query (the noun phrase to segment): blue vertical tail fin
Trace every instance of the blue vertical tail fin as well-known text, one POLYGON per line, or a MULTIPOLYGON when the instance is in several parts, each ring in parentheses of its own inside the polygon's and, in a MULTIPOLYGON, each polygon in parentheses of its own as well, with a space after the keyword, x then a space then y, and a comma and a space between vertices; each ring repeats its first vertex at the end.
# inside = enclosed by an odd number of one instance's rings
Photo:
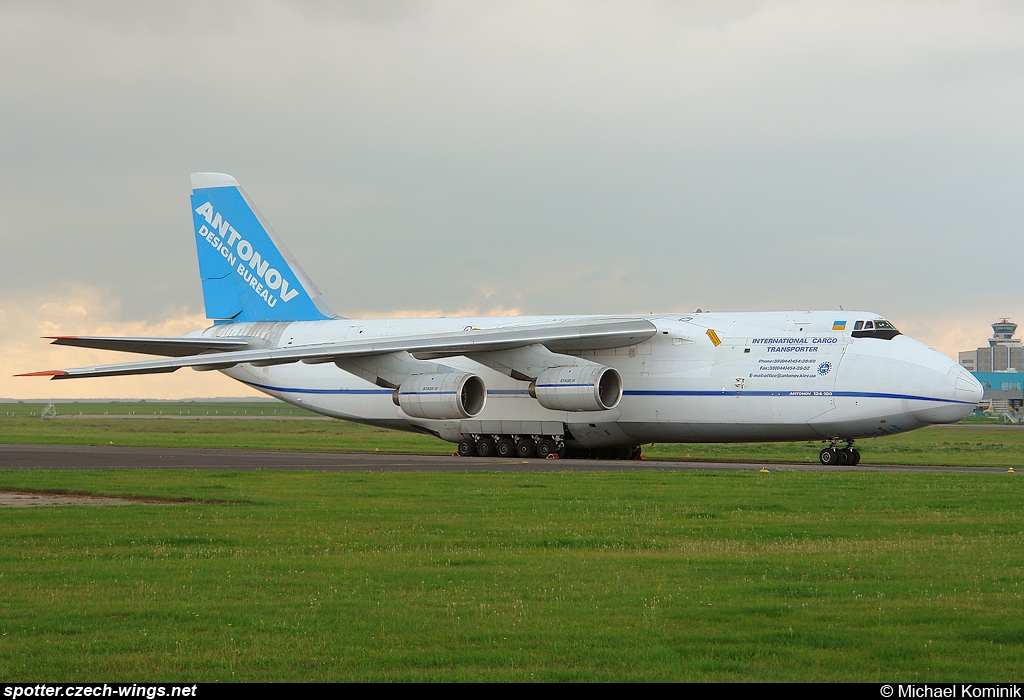
POLYGON ((219 322, 292 321, 323 320, 336 317, 321 294, 235 180, 228 175, 216 173, 193 173, 191 202, 206 313, 207 317, 219 322))

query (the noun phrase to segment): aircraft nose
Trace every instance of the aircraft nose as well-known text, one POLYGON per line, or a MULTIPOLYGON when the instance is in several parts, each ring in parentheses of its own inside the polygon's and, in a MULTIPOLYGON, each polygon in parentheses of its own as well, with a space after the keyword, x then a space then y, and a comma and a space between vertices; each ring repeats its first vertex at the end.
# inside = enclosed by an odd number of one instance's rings
POLYGON ((954 397, 958 400, 975 404, 982 400, 984 392, 984 388, 978 380, 967 370, 957 364, 950 372, 948 376, 948 380, 952 385, 954 397))
MULTIPOLYGON (((925 424, 938 424, 958 422, 970 414, 983 396, 984 389, 974 376, 964 368, 948 359, 944 360, 946 370, 944 374, 932 375, 937 382, 931 384, 933 395, 941 402, 913 411, 914 417, 925 424)), ((940 368, 933 365, 933 372, 940 368)))
POLYGON ((971 373, 958 364, 952 363, 946 373, 942 388, 938 392, 944 403, 931 406, 925 409, 913 412, 916 418, 927 424, 946 423, 952 423, 961 420, 967 416, 974 410, 975 406, 982 398, 984 391, 983 387, 971 373))

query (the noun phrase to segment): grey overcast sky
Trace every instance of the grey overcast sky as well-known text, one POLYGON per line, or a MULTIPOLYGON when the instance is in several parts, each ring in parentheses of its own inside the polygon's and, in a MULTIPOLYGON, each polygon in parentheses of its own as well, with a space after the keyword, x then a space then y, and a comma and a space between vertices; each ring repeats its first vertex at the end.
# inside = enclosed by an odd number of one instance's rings
POLYGON ((242 395, 245 387, 197 373, 79 383, 8 378, 13 372, 110 361, 116 356, 53 350, 37 337, 46 333, 179 333, 205 325, 188 202, 190 171, 227 171, 239 180, 340 314, 350 316, 486 313, 588 313, 845 307, 877 311, 914 336, 949 354, 981 344, 999 315, 1024 321, 1024 304, 1016 288, 1024 186, 1024 4, 1017 2, 412 2, 31 2, 0 3, 0 396, 163 396, 242 395))

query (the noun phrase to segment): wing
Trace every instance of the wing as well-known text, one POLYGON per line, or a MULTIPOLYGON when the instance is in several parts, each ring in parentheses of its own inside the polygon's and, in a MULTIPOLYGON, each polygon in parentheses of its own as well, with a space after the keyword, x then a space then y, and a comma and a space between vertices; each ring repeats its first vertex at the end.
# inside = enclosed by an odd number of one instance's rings
POLYGON ((209 352, 165 359, 29 373, 16 376, 49 376, 54 379, 115 376, 173 372, 184 366, 200 370, 226 369, 239 364, 266 366, 299 362, 310 364, 328 363, 349 358, 367 357, 405 351, 420 359, 432 359, 505 350, 540 344, 555 352, 623 347, 643 342, 656 335, 656 326, 644 319, 591 318, 565 322, 526 325, 484 330, 465 330, 460 332, 384 338, 359 342, 318 344, 295 347, 209 352))

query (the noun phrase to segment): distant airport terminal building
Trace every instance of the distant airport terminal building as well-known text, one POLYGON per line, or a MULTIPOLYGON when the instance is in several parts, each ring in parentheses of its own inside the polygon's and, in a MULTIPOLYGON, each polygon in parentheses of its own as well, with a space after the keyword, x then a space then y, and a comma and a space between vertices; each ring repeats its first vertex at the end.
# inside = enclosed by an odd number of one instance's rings
POLYGON ((959 353, 959 364, 970 371, 984 387, 984 397, 979 405, 997 411, 1004 411, 1010 408, 1021 408, 1024 404, 1024 345, 1021 340, 1013 337, 1018 325, 1004 318, 992 325, 993 335, 988 341, 988 346, 959 353))

